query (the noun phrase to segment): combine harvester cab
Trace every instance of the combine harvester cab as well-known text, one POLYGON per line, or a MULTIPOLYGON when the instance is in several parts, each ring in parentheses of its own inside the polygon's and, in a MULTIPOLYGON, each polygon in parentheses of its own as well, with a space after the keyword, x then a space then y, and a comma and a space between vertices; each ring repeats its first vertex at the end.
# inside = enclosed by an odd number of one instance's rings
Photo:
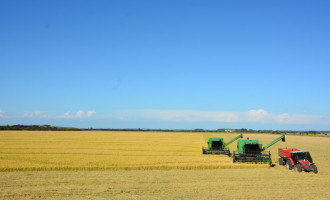
POLYGON ((279 165, 286 165, 287 169, 292 170, 293 168, 298 172, 302 172, 302 171, 318 173, 318 171, 317 167, 313 161, 311 156, 309 152, 301 151, 299 149, 289 148, 279 148, 278 150, 278 154, 280 157, 278 160, 279 165))
POLYGON ((233 162, 246 162, 265 163, 269 163, 270 167, 272 164, 271 155, 269 151, 265 153, 265 150, 276 143, 281 140, 285 143, 285 135, 282 135, 264 147, 262 147, 262 143, 261 145, 258 140, 251 140, 248 138, 243 140, 239 140, 237 144, 237 151, 233 151, 233 162))
POLYGON ((204 149, 204 147, 202 147, 202 153, 205 154, 222 154, 231 156, 230 150, 226 147, 229 145, 233 142, 240 138, 243 138, 243 135, 241 134, 236 137, 228 142, 229 143, 224 143, 224 141, 222 137, 212 137, 208 139, 208 149, 204 149))

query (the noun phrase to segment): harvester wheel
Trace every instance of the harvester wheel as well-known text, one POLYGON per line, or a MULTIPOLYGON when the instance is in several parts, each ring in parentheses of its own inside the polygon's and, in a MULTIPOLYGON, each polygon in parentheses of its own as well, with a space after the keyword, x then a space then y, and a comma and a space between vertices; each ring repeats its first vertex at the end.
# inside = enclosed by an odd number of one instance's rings
POLYGON ((288 161, 287 159, 286 164, 287 169, 292 170, 293 168, 292 164, 289 159, 288 161))
POLYGON ((302 172, 302 167, 298 164, 296 165, 295 166, 295 170, 298 172, 302 172))
POLYGON ((284 165, 283 158, 279 158, 278 161, 279 165, 284 165))
POLYGON ((313 164, 314 165, 311 165, 312 170, 316 175, 318 172, 317 166, 313 164))

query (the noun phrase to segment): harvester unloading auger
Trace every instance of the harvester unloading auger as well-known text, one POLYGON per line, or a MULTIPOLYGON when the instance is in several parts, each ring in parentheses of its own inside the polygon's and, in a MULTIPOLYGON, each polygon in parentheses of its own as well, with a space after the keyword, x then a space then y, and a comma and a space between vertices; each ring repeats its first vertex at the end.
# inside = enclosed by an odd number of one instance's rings
POLYGON ((243 138, 243 135, 241 134, 236 137, 228 142, 229 143, 224 143, 224 141, 222 137, 212 137, 208 139, 208 148, 210 149, 204 149, 204 147, 202 147, 202 150, 203 154, 220 154, 231 155, 229 148, 226 147, 231 144, 233 142, 240 138, 243 138))
POLYGON ((237 151, 233 151, 233 162, 247 162, 264 163, 268 163, 272 166, 272 163, 270 151, 266 152, 264 152, 265 150, 281 140, 285 143, 285 135, 282 135, 264 147, 262 147, 262 143, 261 145, 258 140, 251 140, 249 139, 239 140, 237 144, 237 151))

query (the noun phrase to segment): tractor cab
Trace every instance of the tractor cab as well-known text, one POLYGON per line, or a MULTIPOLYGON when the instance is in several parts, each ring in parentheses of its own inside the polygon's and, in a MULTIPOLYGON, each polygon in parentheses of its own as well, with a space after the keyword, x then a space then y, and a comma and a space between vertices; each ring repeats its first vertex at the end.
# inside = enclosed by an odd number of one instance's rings
POLYGON ((295 169, 299 172, 303 171, 303 170, 307 172, 313 171, 314 173, 318 173, 318 170, 315 164, 314 164, 309 152, 299 151, 291 151, 291 158, 292 158, 295 169))
POLYGON ((309 163, 313 163, 313 161, 311 157, 309 152, 299 151, 291 151, 291 157, 295 163, 298 163, 300 161, 308 161, 309 163))

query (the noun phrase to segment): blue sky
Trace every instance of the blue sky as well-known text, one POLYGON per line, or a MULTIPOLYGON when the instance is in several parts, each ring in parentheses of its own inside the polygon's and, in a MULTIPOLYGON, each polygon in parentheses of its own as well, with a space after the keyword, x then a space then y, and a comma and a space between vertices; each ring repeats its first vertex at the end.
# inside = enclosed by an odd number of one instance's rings
POLYGON ((61 126, 108 128, 214 129, 221 128, 241 128, 289 130, 330 130, 330 108, 329 103, 330 91, 330 1, 245 1, 241 0, 227 1, 172 1, 168 0, 152 1, 104 1, 62 0, 34 1, 5 0, 0 2, 0 67, 1 73, 0 124, 47 124, 61 126))

